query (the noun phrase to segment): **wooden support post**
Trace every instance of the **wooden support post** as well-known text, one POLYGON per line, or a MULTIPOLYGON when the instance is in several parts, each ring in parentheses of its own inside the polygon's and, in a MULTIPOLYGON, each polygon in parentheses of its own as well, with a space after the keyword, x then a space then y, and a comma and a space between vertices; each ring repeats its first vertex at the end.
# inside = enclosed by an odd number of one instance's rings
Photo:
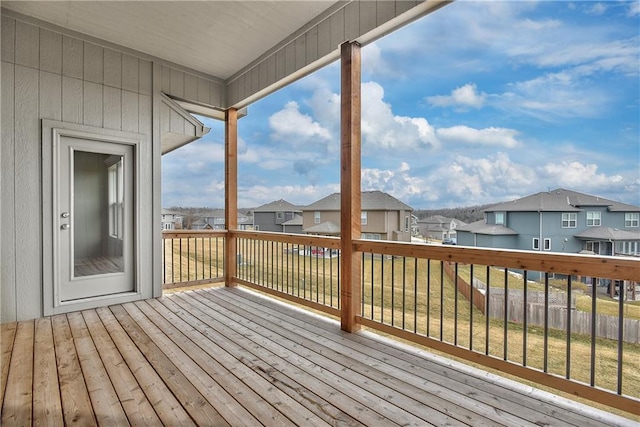
POLYGON ((231 108, 226 111, 225 118, 225 227, 228 233, 225 240, 225 252, 226 256, 225 271, 225 282, 226 286, 235 286, 236 268, 237 263, 236 256, 236 238, 232 232, 237 229, 237 120, 237 109, 231 108))
POLYGON ((347 42, 341 45, 341 229, 341 328, 346 331, 353 332, 360 329, 360 324, 356 320, 361 311, 361 268, 362 262, 360 254, 354 251, 352 240, 360 238, 361 232, 361 63, 360 44, 353 42, 347 42))

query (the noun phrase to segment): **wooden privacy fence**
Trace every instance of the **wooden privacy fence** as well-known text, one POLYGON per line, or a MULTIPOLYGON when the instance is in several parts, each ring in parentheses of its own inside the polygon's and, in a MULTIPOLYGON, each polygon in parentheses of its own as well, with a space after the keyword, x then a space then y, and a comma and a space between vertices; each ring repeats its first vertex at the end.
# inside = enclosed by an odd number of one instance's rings
MULTIPOLYGON (((618 317, 596 314, 595 318, 596 324, 596 337, 617 340, 619 335, 619 321, 618 317)), ((592 316, 590 312, 571 310, 571 333, 589 335, 593 332, 591 328, 592 316)), ((548 326, 551 329, 567 331, 567 312, 566 307, 548 307, 548 326)), ((527 302, 527 325, 544 327, 545 322, 545 308, 544 304, 531 303, 527 302)), ((630 343, 640 343, 640 321, 636 319, 623 319, 623 341, 630 343)), ((524 319, 524 301, 520 299, 511 299, 511 293, 508 302, 508 320, 513 322, 522 323, 524 319)), ((504 319, 504 296, 492 296, 490 298, 489 317, 504 319)))
MULTIPOLYGON (((545 305, 548 309, 548 328, 553 329, 567 331, 567 294, 563 292, 549 292, 549 300, 546 305, 544 292, 539 291, 527 291, 527 325, 544 327, 545 323, 545 305)), ((473 305, 486 315, 486 284, 473 279, 475 284, 471 286, 464 278, 457 276, 457 291, 471 302, 470 296, 473 291, 473 305)), ((571 332, 577 334, 592 335, 592 313, 575 310, 576 304, 576 295, 571 295, 571 332)), ((597 337, 615 340, 619 338, 619 329, 620 323, 618 317, 597 314, 594 316, 596 324, 595 332, 597 337)), ((524 323, 524 296, 522 290, 514 289, 508 289, 508 297, 507 320, 513 322, 524 323)), ((491 288, 490 292, 489 317, 499 319, 505 319, 504 288, 491 288)), ((636 319, 623 319, 622 325, 623 331, 622 338, 625 343, 640 343, 640 321, 636 319)), ((445 273, 452 281, 456 281, 455 269, 452 263, 444 262, 443 264, 445 273)))

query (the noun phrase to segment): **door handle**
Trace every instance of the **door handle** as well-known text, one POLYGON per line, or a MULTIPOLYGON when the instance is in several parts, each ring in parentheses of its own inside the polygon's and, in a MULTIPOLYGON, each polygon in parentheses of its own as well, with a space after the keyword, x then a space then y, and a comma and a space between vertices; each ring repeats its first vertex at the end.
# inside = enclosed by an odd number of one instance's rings
POLYGON ((61 227, 62 230, 67 230, 71 227, 70 224, 62 224, 61 227))

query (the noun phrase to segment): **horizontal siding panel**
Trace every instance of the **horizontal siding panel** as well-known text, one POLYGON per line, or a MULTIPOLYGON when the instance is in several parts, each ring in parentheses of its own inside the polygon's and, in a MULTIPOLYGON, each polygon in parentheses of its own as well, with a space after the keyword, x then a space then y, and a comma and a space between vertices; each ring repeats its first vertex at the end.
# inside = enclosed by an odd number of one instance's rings
POLYGON ((355 39, 359 36, 360 20, 360 2, 350 2, 344 9, 344 17, 345 39, 350 41, 355 39))
POLYGON ((35 26, 20 21, 16 21, 15 36, 15 64, 38 69, 39 65, 39 57, 40 53, 39 46, 39 28, 35 26))
POLYGON ((331 16, 330 20, 331 28, 331 32, 330 51, 338 48, 345 40, 345 12, 343 8, 331 16))
POLYGON ((103 126, 103 113, 102 115, 103 104, 102 85, 85 81, 83 87, 83 123, 90 126, 101 127, 103 126))
POLYGON ((79 79, 83 79, 84 57, 84 44, 81 40, 63 35, 62 44, 62 71, 63 75, 79 79))
POLYGON ((62 106, 62 77, 60 74, 56 74, 44 71, 40 71, 40 82, 39 86, 40 90, 39 102, 40 106, 40 119, 61 120, 62 106))
POLYGON ((84 42, 84 80, 89 82, 103 84, 103 72, 104 74, 103 64, 104 56, 102 47, 89 43, 84 42))
POLYGON ((122 89, 125 90, 138 93, 139 89, 139 71, 138 58, 127 54, 122 54, 122 89))
POLYGON ((45 29, 40 29, 40 70, 54 73, 61 74, 62 70, 62 35, 45 29))
MULTIPOLYGON (((0 93, 0 109, 1 115, 0 138, 0 147, 2 155, 0 159, 0 198, 3 202, 0 206, 0 214, 2 218, 2 227, 0 227, 0 233, 2 244, 2 267, 0 271, 0 282, 2 286, 2 298, 0 298, 1 322, 9 322, 17 320, 16 295, 15 257, 15 190, 14 186, 15 170, 14 155, 15 151, 14 138, 14 64, 3 61, 1 67, 1 79, 2 89, 0 93)), ((3 17, 2 23, 3 27, 7 21, 3 17)))
POLYGON ((138 90, 140 94, 151 95, 152 91, 152 79, 153 81, 152 62, 140 59, 139 58, 138 65, 139 69, 138 90))
POLYGON ((0 30, 1 38, 1 60, 6 62, 13 63, 15 60, 14 52, 15 54, 15 26, 16 22, 14 19, 3 16, 1 18, 1 26, 0 30))
POLYGON ((378 26, 392 19, 396 16, 395 9, 396 1, 377 1, 376 8, 376 22, 378 26))
POLYGON ((198 100, 198 78, 191 74, 186 73, 184 77, 184 98, 189 100, 196 101, 198 100))
POLYGON ((184 98, 184 72, 174 69, 170 69, 170 94, 174 96, 184 98))
POLYGON ((139 122, 138 115, 139 115, 138 94, 133 92, 126 91, 122 91, 122 115, 121 122, 123 131, 138 133, 139 122))
POLYGON ((122 94, 120 89, 107 86, 103 86, 103 121, 104 127, 110 129, 121 130, 122 126, 122 94))
POLYGON ((331 24, 329 19, 326 19, 318 25, 318 49, 316 58, 321 57, 329 53, 332 49, 331 44, 331 24))
POLYGON ((212 94, 211 83, 207 80, 202 78, 198 78, 197 83, 197 101, 207 103, 211 103, 211 92, 212 94))
POLYGON ((122 87, 122 53, 109 49, 104 49, 104 70, 103 74, 104 78, 104 84, 118 89, 122 87))
POLYGON ((40 154, 40 123, 38 119, 39 97, 38 88, 39 72, 34 69, 17 65, 15 69, 15 174, 13 180, 15 184, 15 194, 20 196, 15 198, 15 217, 21 219, 15 222, 15 234, 21 238, 15 240, 16 256, 15 270, 17 318, 31 318, 40 316, 41 307, 39 303, 41 299, 41 285, 42 247, 40 234, 37 229, 41 223, 40 154))
POLYGON ((64 76, 62 78, 62 121, 73 123, 83 123, 83 84, 82 80, 72 78, 64 76))
POLYGON ((147 135, 151 135, 152 123, 152 113, 151 96, 142 94, 140 94, 138 98, 139 98, 138 103, 139 110, 138 115, 139 124, 138 125, 138 132, 147 135))

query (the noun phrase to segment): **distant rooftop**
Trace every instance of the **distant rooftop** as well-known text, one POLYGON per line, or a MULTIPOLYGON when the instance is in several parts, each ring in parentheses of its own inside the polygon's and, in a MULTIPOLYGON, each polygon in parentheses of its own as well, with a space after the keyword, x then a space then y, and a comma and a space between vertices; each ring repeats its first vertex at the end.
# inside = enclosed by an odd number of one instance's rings
POLYGON ((606 207, 609 211, 640 212, 640 207, 626 204, 599 197, 560 188, 554 190, 535 194, 511 201, 494 205, 484 210, 485 212, 508 211, 531 211, 536 212, 541 211, 556 212, 579 211, 586 207, 606 207))
MULTIPOLYGON (((413 208, 390 195, 381 191, 365 191, 361 193, 361 208, 363 211, 386 210, 386 211, 405 210, 412 211, 413 208)), ((340 193, 334 193, 303 208, 306 211, 340 211, 340 193)))
POLYGON ((283 199, 280 199, 253 209, 254 212, 302 212, 302 207, 294 205, 290 203, 283 199))

